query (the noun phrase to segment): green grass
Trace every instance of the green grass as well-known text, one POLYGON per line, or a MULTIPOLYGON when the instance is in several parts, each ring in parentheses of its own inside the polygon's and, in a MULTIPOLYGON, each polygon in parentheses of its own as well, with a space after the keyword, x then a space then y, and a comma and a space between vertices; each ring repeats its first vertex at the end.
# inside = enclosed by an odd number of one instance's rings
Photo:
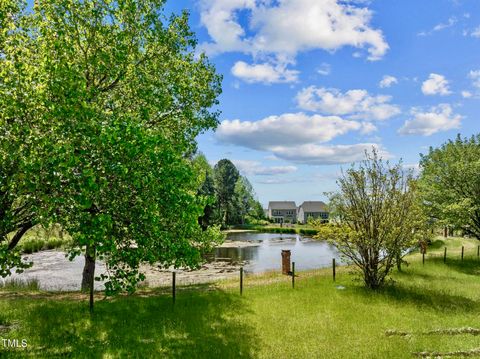
POLYGON ((57 238, 50 238, 46 240, 42 239, 29 239, 25 240, 20 243, 20 248, 22 253, 29 254, 43 250, 48 250, 53 249, 60 248, 67 244, 68 241, 57 238))
POLYGON ((418 253, 409 258, 411 264, 400 273, 396 271, 391 278, 396 282, 375 293, 365 289, 348 268, 338 268, 336 284, 332 282, 330 269, 298 273, 295 290, 291 288, 290 278, 273 273, 245 277, 244 296, 238 295, 238 283, 233 281, 178 290, 176 303, 173 307, 168 289, 150 289, 136 295, 119 297, 108 300, 97 299, 94 316, 89 317, 86 296, 76 293, 54 294, 35 291, 25 292, 0 291, 0 319, 6 323, 16 323, 8 332, 0 334, 4 338, 28 339, 28 349, 5 349, 0 346, 0 357, 48 357, 61 356, 80 358, 318 358, 410 358, 416 352, 431 351, 442 353, 468 350, 480 347, 479 337, 469 333, 458 333, 447 330, 470 327, 480 328, 480 260, 476 258, 476 241, 455 239, 445 242, 434 242, 423 266, 418 253), (443 264, 443 248, 446 244, 451 255, 443 264), (463 244, 467 254, 462 262, 458 254, 463 244))
POLYGON ((30 278, 30 279, 8 279, 0 280, 0 290, 5 291, 39 291, 39 283, 37 279, 30 278))

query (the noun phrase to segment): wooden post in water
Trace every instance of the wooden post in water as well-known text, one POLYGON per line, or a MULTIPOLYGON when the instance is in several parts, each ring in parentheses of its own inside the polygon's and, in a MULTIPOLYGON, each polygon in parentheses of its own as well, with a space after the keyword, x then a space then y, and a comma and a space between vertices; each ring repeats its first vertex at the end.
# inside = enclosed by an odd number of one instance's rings
POLYGON ((172 298, 173 304, 175 304, 176 298, 176 271, 172 272, 172 298))
POLYGON ((240 295, 243 295, 243 276, 244 270, 242 266, 240 269, 240 295))
POLYGON ((336 279, 336 267, 335 258, 333 258, 332 261, 333 278, 334 283, 336 279))
POLYGON ((295 262, 292 262, 292 288, 295 288, 295 262))
POLYGON ((464 246, 462 246, 461 258, 462 262, 464 258, 464 246))
POLYGON ((444 261, 443 259, 444 263, 446 263, 447 249, 447 247, 445 247, 444 250, 444 261))

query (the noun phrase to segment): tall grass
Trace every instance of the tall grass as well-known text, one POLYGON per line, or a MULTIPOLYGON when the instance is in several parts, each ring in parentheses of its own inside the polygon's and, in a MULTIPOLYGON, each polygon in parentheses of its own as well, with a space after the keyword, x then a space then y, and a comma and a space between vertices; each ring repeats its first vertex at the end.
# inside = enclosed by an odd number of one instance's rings
POLYGON ((68 244, 68 240, 58 238, 40 239, 33 238, 31 239, 26 239, 20 243, 20 250, 24 253, 29 254, 41 251, 42 250, 61 248, 68 244))
POLYGON ((34 278, 22 279, 18 279, 0 279, 0 290, 7 291, 37 291, 40 289, 38 280, 34 278))

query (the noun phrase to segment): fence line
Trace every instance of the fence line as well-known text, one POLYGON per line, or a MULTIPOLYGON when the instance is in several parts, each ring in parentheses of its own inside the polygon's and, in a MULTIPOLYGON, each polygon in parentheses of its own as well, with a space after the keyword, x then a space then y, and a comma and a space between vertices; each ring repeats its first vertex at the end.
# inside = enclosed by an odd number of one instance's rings
MULTIPOLYGON (((453 259, 459 260, 462 262, 469 259, 476 258, 480 261, 480 245, 478 245, 475 252, 473 254, 462 245, 461 250, 457 251, 447 250, 447 247, 444 247, 443 253, 428 253, 422 252, 422 265, 428 264, 428 259, 443 259, 443 263, 447 264, 447 261, 453 259)), ((291 270, 288 275, 291 277, 291 283, 292 289, 295 289, 295 281, 298 276, 298 273, 305 272, 326 271, 329 267, 324 267, 312 269, 307 269, 298 271, 296 267, 296 262, 291 262, 291 270)), ((244 267, 239 267, 239 287, 240 295, 244 295, 244 280, 247 273, 244 269, 244 267)), ((176 277, 176 272, 172 271, 172 301, 174 305, 176 301, 176 286, 177 282, 176 277)), ((337 265, 335 257, 329 257, 333 260, 331 265, 332 273, 332 277, 334 284, 336 281, 337 273, 336 269, 337 265)), ((276 275, 282 272, 277 270, 269 272, 276 275)), ((267 273, 255 273, 255 275, 261 276, 267 273)), ((319 256, 319 258, 325 258, 328 256, 319 256)), ((280 276, 277 278, 281 278, 284 276, 280 276)))

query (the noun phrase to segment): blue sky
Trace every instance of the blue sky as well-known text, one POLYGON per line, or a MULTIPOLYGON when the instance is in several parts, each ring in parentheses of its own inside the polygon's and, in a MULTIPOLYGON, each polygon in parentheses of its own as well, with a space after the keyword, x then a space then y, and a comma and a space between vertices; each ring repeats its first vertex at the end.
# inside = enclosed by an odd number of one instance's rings
POLYGON ((205 133, 198 138, 199 148, 213 164, 223 158, 230 158, 252 183, 263 205, 270 200, 294 200, 299 204, 305 200, 325 199, 324 192, 336 190, 335 181, 341 168, 362 158, 364 150, 376 146, 384 157, 396 161, 402 159, 406 166, 417 167, 420 153, 425 153, 429 146, 437 146, 461 133, 465 137, 480 132, 480 1, 475 0, 169 0, 166 6, 168 13, 187 9, 191 12, 190 24, 199 41, 199 51, 205 51, 223 77, 223 93, 220 98, 221 122, 216 132, 205 133))
POLYGON ((364 150, 376 146, 384 157, 396 161, 402 159, 407 167, 417 167, 420 153, 425 153, 429 146, 437 146, 460 133, 467 136, 480 132, 480 2, 473 0, 399 0, 395 1, 337 0, 212 0, 186 1, 168 3, 168 10, 189 9, 191 13, 191 27, 197 34, 201 50, 205 51, 223 77, 223 93, 220 98, 221 123, 216 132, 206 133, 198 138, 199 148, 212 163, 224 158, 230 158, 253 184, 261 202, 265 205, 270 200, 292 200, 297 201, 325 199, 324 193, 336 189, 335 180, 341 168, 362 158, 364 150))

